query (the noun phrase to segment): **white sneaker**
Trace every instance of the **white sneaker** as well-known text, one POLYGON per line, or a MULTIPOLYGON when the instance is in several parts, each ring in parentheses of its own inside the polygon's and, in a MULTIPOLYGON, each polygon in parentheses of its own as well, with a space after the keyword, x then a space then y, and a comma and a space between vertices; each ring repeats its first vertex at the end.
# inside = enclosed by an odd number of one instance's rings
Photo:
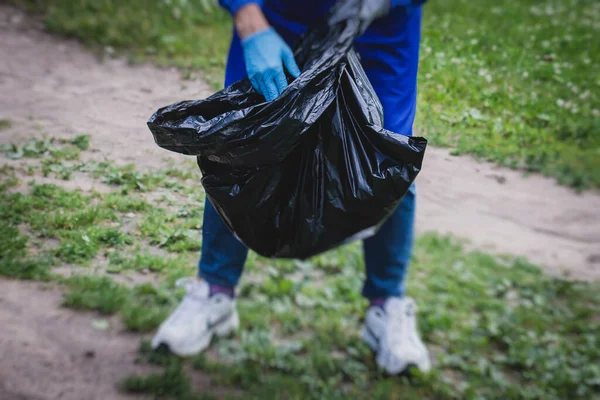
POLYGON ((390 374, 395 375, 402 373, 410 366, 415 366, 424 372, 430 371, 431 367, 428 351, 421 339, 416 325, 416 304, 412 298, 389 298, 383 307, 370 307, 367 311, 365 323, 361 336, 365 341, 377 354, 376 359, 378 366, 390 374))
POLYGON ((217 293, 209 297, 209 283, 192 278, 183 280, 182 284, 178 281, 178 285, 186 287, 187 293, 175 311, 162 323, 152 341, 152 348, 156 349, 161 346, 167 346, 170 351, 180 356, 189 356, 200 352, 208 347, 214 335, 226 336, 239 327, 239 320, 234 299, 222 293, 217 293))

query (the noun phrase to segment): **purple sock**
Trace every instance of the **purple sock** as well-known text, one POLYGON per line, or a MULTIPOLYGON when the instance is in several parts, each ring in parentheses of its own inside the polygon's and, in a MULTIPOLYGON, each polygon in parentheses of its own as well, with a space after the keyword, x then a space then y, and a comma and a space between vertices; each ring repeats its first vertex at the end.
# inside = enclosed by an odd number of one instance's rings
POLYGON ((373 307, 378 307, 383 308, 387 299, 388 298, 371 298, 370 300, 369 298, 370 306, 373 307))
POLYGON ((232 298, 234 297, 234 288, 213 284, 209 284, 210 291, 209 292, 209 296, 212 296, 218 293, 221 293, 226 295, 232 298))

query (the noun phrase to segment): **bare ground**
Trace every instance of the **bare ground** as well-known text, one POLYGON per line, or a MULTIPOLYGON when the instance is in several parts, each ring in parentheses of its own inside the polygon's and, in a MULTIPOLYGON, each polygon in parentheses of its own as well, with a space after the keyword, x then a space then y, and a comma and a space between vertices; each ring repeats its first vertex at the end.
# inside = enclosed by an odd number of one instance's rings
POLYGON ((92 327, 93 313, 78 313, 60 307, 62 295, 60 290, 53 286, 31 282, 0 280, 0 318, 2 329, 0 336, 0 400, 40 400, 44 399, 83 400, 135 399, 135 397, 121 395, 115 389, 115 384, 129 374, 140 371, 142 367, 135 364, 135 360, 140 336, 123 331, 117 319, 111 319, 109 330, 99 330, 92 327))
MULTIPOLYGON (((9 119, 13 126, 0 132, 0 143, 18 142, 40 135, 58 137, 84 133, 92 134, 94 158, 147 167, 158 166, 166 160, 183 163, 183 157, 158 149, 144 123, 158 107, 180 100, 206 97, 210 92, 208 86, 198 81, 182 81, 177 71, 161 69, 148 65, 132 66, 122 59, 109 59, 102 61, 76 43, 45 34, 30 20, 14 9, 0 5, 0 119, 9 119)), ((596 193, 578 194, 541 176, 525 177, 519 172, 476 161, 468 157, 453 157, 444 149, 429 148, 422 173, 418 180, 418 207, 417 226, 419 231, 435 230, 466 238, 474 248, 523 256, 540 265, 552 274, 587 280, 600 278, 600 195, 596 193)), ((104 332, 92 328, 93 314, 74 313, 60 308, 60 292, 56 288, 42 289, 41 284, 0 280, 0 399, 118 399, 122 397, 115 389, 115 383, 126 374, 140 368, 133 361, 140 336, 123 333, 116 327, 104 332)), ((88 190, 96 186, 81 174, 66 184, 88 190)))

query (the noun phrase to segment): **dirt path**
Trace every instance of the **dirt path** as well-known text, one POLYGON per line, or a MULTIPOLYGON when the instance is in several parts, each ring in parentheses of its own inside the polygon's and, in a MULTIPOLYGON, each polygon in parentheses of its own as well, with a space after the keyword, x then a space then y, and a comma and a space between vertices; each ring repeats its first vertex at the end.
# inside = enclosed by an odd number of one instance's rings
POLYGON ((0 400, 33 400, 50 399, 73 400, 106 400, 135 399, 135 397, 120 395, 115 391, 115 384, 128 374, 140 371, 140 367, 135 365, 136 351, 139 344, 139 335, 127 333, 120 329, 117 319, 111 319, 111 329, 102 330, 92 329, 90 313, 77 313, 60 307, 62 292, 54 287, 37 283, 0 280, 0 321, 2 328, 0 336, 0 400))
MULTIPOLYGON (((158 69, 150 65, 132 67, 122 60, 107 60, 102 63, 76 43, 56 38, 42 32, 29 20, 11 8, 0 5, 0 119, 12 120, 12 128, 0 132, 0 143, 16 142, 44 134, 57 137, 85 133, 91 134, 96 157, 146 167, 157 165, 166 158, 178 161, 183 157, 158 149, 144 123, 156 108, 179 100, 205 97, 211 92, 203 83, 181 81, 176 71, 158 69)), ((419 231, 438 230, 469 239, 474 247, 490 251, 524 256, 553 274, 565 274, 578 279, 600 279, 600 195, 596 193, 577 194, 541 176, 524 177, 518 172, 475 161, 467 157, 452 157, 446 150, 430 148, 418 184, 419 197, 417 222, 419 231)), ((59 292, 39 290, 38 284, 0 280, 0 393, 8 393, 9 399, 118 399, 113 383, 130 369, 139 338, 113 331, 101 332, 93 330, 90 315, 77 314, 59 309, 59 292), (89 349, 96 355, 92 364, 84 355, 89 349)))
POLYGON ((444 149, 428 149, 422 175, 418 179, 418 202, 417 225, 419 230, 432 230, 451 233, 468 239, 474 247, 488 251, 524 256, 530 261, 540 265, 549 273, 574 279, 595 280, 600 279, 600 195, 593 193, 578 194, 567 188, 559 186, 550 179, 540 176, 525 177, 519 172, 498 167, 488 163, 479 163, 468 157, 452 157, 444 149))

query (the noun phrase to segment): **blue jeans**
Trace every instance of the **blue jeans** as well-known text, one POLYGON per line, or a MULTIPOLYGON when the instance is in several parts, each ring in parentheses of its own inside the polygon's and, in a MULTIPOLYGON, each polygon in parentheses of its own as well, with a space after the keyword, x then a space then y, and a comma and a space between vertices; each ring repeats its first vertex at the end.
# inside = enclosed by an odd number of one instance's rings
MULTIPOLYGON (((386 27, 376 27, 355 42, 363 66, 382 104, 384 113, 384 127, 388 130, 410 136, 415 115, 416 101, 416 79, 417 73, 421 14, 420 10, 412 15, 400 15, 393 22, 394 35, 386 36, 386 27)), ((415 189, 413 185, 394 212, 376 234, 363 241, 366 270, 366 277, 362 293, 366 298, 383 298, 404 295, 404 282, 413 246, 415 205, 415 189)), ((235 287, 242 274, 248 252, 247 248, 236 239, 223 222, 212 205, 207 200, 204 213, 202 251, 199 266, 199 275, 210 283, 228 287, 235 287)), ((247 76, 240 41, 234 32, 227 60, 225 87, 247 76)), ((282 37, 291 45, 298 39, 303 27, 295 23, 287 23, 267 9, 265 13, 270 22, 282 37)))

